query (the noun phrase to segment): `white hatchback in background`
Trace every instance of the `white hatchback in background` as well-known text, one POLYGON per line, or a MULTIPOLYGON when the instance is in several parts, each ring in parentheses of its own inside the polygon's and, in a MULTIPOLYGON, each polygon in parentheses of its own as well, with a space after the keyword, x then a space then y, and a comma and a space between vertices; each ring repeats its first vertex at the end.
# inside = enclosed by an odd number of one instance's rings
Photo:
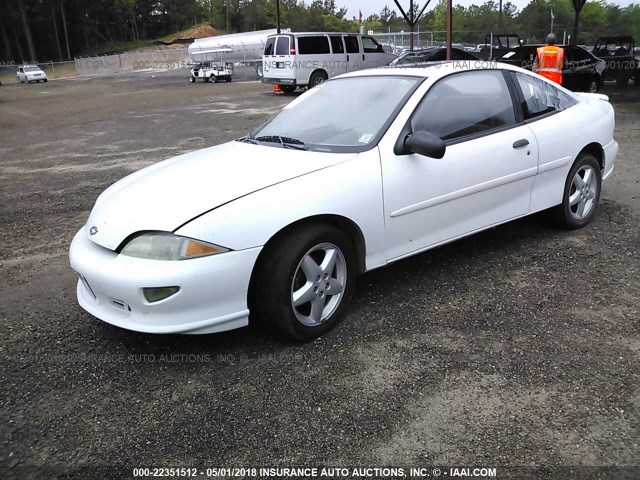
POLYGON ((365 35, 352 33, 307 32, 305 33, 291 33, 271 35, 267 38, 263 58, 263 83, 277 84, 287 93, 292 93, 297 87, 313 86, 333 77, 344 73, 387 65, 397 56, 384 51, 383 46, 374 39, 365 35))
POLYGON ((35 65, 23 65, 18 67, 17 72, 17 76, 21 84, 22 83, 27 82, 29 83, 33 81, 38 82, 42 81, 46 83, 48 80, 46 75, 44 71, 35 65))

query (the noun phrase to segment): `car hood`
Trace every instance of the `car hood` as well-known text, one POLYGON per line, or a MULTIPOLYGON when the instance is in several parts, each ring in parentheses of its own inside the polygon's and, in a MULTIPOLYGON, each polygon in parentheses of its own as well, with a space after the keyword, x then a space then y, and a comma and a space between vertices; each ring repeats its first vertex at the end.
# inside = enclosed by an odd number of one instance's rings
POLYGON ((344 162, 356 156, 352 153, 328 153, 304 151, 234 141, 183 155, 158 163, 134 173, 115 183, 99 196, 84 229, 91 240, 108 249, 115 250, 131 234, 142 231, 173 231, 201 214, 241 197, 281 182, 344 162))

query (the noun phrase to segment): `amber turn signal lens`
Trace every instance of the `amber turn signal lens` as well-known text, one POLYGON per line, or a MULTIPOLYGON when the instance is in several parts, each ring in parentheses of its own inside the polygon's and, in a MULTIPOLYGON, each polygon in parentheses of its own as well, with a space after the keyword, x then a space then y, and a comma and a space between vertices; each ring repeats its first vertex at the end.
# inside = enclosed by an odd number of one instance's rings
POLYGON ((185 245, 184 250, 183 256, 188 257, 208 255, 215 253, 217 253, 220 249, 214 246, 198 242, 192 240, 188 240, 185 245))

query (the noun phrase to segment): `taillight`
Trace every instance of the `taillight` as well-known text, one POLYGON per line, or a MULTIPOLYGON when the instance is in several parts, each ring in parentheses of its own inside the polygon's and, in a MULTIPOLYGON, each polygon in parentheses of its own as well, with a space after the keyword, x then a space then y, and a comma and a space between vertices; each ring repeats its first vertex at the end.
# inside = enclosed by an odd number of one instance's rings
POLYGON ((296 54, 295 43, 295 39, 292 38, 291 41, 290 46, 290 50, 289 54, 291 55, 295 55, 296 54))

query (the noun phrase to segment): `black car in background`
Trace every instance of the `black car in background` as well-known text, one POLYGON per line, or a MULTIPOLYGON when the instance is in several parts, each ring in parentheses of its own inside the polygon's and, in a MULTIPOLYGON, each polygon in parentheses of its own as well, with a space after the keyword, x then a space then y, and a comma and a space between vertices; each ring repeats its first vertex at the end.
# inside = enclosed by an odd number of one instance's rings
MULTIPOLYGON (((606 67, 606 63, 581 47, 573 45, 558 45, 565 49, 565 62, 563 70, 563 86, 573 91, 577 91, 596 92, 603 86, 603 73, 606 67)), ((533 64, 536 58, 536 49, 543 45, 525 45, 515 48, 509 51, 502 56, 496 59, 496 61, 515 65, 532 71, 533 64)))
MULTIPOLYGON (((411 52, 405 52, 389 64, 391 66, 411 66, 415 64, 421 64, 429 62, 438 62, 446 60, 446 47, 429 47, 411 52)), ((478 60, 478 58, 472 54, 458 48, 452 48, 452 60, 478 60)))

